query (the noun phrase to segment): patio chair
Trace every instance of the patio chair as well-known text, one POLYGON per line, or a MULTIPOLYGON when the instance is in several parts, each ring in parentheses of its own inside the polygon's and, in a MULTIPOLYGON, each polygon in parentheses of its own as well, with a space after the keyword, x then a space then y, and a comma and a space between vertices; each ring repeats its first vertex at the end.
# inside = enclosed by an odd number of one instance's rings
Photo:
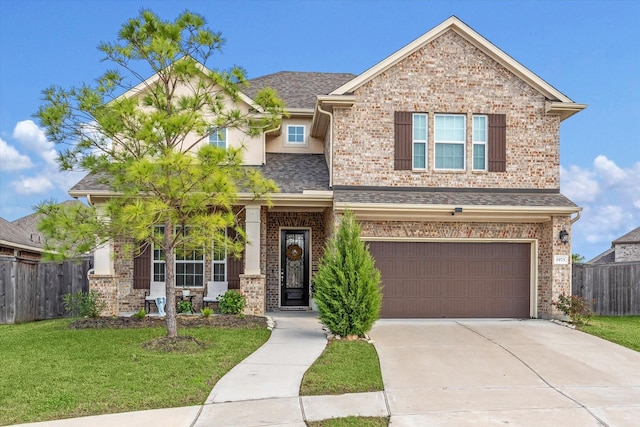
POLYGON ((228 289, 228 282, 220 282, 208 281, 207 284, 207 292, 203 299, 203 307, 207 307, 209 303, 218 303, 218 298, 226 293, 228 289))
POLYGON ((151 302, 157 307, 156 298, 162 297, 166 299, 166 290, 164 282, 150 282, 150 290, 145 295, 145 309, 148 314, 150 312, 151 302))

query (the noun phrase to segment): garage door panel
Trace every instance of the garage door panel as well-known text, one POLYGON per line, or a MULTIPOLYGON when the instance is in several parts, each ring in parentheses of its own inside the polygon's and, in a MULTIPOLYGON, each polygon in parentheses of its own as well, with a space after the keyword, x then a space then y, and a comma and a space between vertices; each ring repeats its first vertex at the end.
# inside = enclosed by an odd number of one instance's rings
POLYGON ((530 244, 510 243, 394 242, 369 242, 371 252, 382 275, 383 289, 382 317, 390 318, 398 317, 529 317, 530 303, 530 244))

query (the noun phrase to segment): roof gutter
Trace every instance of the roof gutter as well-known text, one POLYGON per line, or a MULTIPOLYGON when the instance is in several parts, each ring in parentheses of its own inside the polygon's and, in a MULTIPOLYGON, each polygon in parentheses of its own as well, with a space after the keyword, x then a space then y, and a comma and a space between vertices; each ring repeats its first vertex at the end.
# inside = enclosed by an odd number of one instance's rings
POLYGON ((570 215, 576 213, 580 214, 581 207, 531 206, 501 206, 455 205, 387 204, 363 203, 335 202, 335 211, 352 210, 360 219, 384 219, 398 221, 400 217, 404 220, 421 220, 434 219, 443 221, 470 222, 494 222, 505 221, 532 222, 536 223, 549 221, 553 215, 570 215))

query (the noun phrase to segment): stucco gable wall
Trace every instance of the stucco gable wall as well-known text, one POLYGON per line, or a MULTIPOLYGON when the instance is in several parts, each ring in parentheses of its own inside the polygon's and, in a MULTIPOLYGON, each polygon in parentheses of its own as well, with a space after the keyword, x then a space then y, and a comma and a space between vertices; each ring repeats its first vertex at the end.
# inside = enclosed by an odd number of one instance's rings
MULTIPOLYGON (((227 142, 228 146, 239 148, 244 147, 244 163, 248 165, 262 165, 264 156, 263 141, 263 136, 251 137, 239 129, 227 129, 227 142)), ((202 135, 191 132, 185 140, 181 149, 184 151, 188 150, 195 151, 200 147, 209 143, 208 137, 202 139, 202 135)), ((249 105, 239 99, 235 105, 230 99, 226 98, 223 102, 226 111, 233 109, 239 109, 242 114, 247 114, 250 110, 249 105)), ((192 96, 196 82, 191 85, 180 84, 175 93, 176 96, 192 96)), ((206 106, 203 110, 203 115, 211 120, 215 117, 206 106)), ((140 109, 149 111, 151 107, 145 107, 140 100, 140 109)))
POLYGON ((545 114, 545 98, 452 30, 418 50, 355 91, 356 101, 351 109, 334 110, 334 185, 475 187, 536 188, 559 189, 559 117, 545 114), (507 114, 507 173, 471 172, 471 118, 471 114, 507 114), (394 170, 394 111, 429 112, 428 171, 418 172, 394 170), (434 113, 452 113, 467 114, 466 172, 446 172, 434 171, 433 118, 434 113))

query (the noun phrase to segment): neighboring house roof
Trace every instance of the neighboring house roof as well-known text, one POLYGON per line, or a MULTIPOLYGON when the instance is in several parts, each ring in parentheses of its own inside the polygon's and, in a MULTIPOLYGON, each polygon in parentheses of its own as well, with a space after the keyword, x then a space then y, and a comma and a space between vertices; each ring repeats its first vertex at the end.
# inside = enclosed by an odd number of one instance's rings
MULTIPOLYGON (((257 168, 265 177, 274 180, 282 193, 301 193, 305 190, 318 191, 329 191, 329 174, 324 155, 318 154, 266 153, 266 164, 257 168)), ((88 174, 72 187, 69 193, 75 197, 81 197, 90 194, 94 195, 99 194, 110 195, 114 194, 103 175, 93 174, 88 174)))
POLYGON ((560 115, 562 120, 586 108, 586 104, 577 104, 565 95, 511 57, 456 17, 452 16, 431 30, 348 82, 333 91, 330 95, 342 96, 352 93, 358 88, 385 71, 392 67, 405 58, 448 31, 454 31, 501 65, 541 93, 548 99, 547 110, 560 115))
MULTIPOLYGON (((23 230, 35 240, 42 242, 44 242, 44 238, 40 232, 37 227, 42 217, 42 215, 38 213, 34 213, 12 221, 12 224, 23 230)), ((62 205, 69 205, 79 203, 83 203, 77 200, 68 200, 59 204, 62 205)))
POLYGON ((612 242, 613 245, 618 244, 640 244, 640 227, 637 228, 622 236, 612 242))
POLYGON ((603 264, 614 263, 615 261, 615 249, 613 248, 609 248, 604 252, 592 259, 586 262, 588 264, 603 264))
POLYGON ((253 99, 259 90, 268 87, 275 89, 280 97, 284 100, 287 109, 314 109, 316 105, 317 95, 327 95, 338 87, 353 79, 356 75, 349 73, 298 72, 283 71, 248 80, 249 86, 242 91, 253 99))
POLYGON ((19 249, 23 249, 36 252, 42 252, 43 243, 41 241, 39 235, 33 235, 14 224, 0 217, 0 245, 3 246, 19 249))
POLYGON ((615 263, 615 245, 620 244, 640 244, 640 227, 639 227, 612 241, 612 247, 603 252, 587 262, 587 264, 615 263))

